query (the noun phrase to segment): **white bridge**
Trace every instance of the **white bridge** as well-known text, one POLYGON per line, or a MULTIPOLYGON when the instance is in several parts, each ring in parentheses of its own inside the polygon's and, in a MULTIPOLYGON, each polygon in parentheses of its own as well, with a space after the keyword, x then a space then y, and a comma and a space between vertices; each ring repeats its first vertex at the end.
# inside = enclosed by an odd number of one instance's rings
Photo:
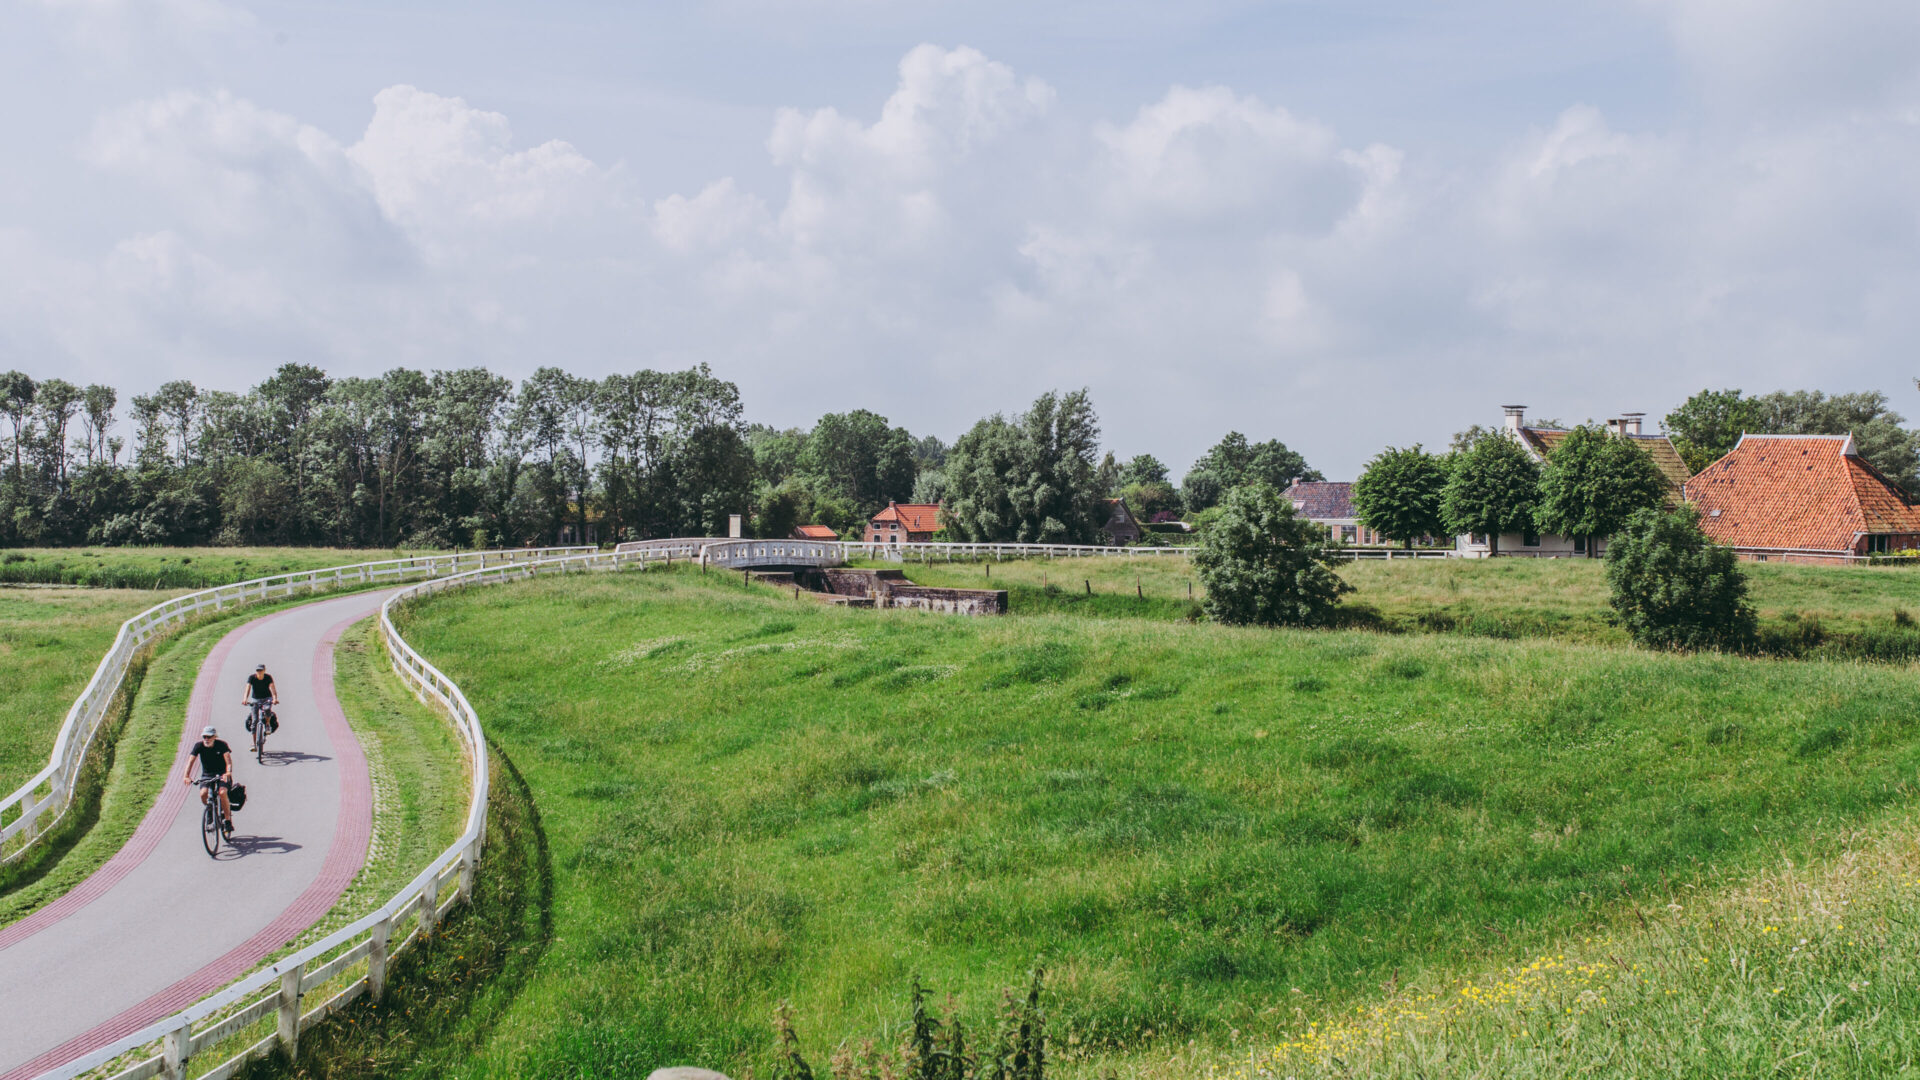
POLYGON ((615 553, 644 555, 649 558, 698 562, 702 565, 733 569, 764 567, 836 567, 856 558, 902 562, 938 562, 1095 557, 1132 559, 1191 555, 1194 547, 1128 547, 1089 545, 1001 543, 921 543, 899 544, 783 539, 680 538, 622 543, 615 553))

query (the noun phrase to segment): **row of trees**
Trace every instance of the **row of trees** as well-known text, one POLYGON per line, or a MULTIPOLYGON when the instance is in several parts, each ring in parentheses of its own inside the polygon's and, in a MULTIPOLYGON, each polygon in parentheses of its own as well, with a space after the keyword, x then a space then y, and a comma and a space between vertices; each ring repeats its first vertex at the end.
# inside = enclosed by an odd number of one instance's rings
POLYGON ((1749 398, 1737 389, 1698 392, 1664 418, 1663 425, 1690 468, 1697 472, 1732 449, 1743 434, 1854 435, 1861 456, 1910 495, 1920 495, 1920 433, 1904 428, 1905 418, 1892 410, 1885 394, 1873 391, 1828 396, 1816 391, 1780 391, 1749 398))
POLYGON ((1375 457, 1353 487, 1353 506, 1359 521, 1387 538, 1407 544, 1426 536, 1486 533, 1497 555, 1499 534, 1549 532, 1570 536, 1607 537, 1618 531, 1635 512, 1660 505, 1670 485, 1650 456, 1631 440, 1612 437, 1596 426, 1576 426, 1539 465, 1515 440, 1491 432, 1469 439, 1447 455, 1428 454, 1421 447, 1389 448, 1375 457))
POLYGON ((479 368, 425 373, 399 368, 375 378, 331 378, 316 368, 290 363, 244 394, 202 389, 182 380, 132 398, 126 418, 133 446, 114 434, 120 399, 111 386, 74 387, 58 378, 38 382, 17 371, 0 376, 0 407, 11 429, 0 477, 0 541, 10 544, 135 543, 319 543, 349 546, 508 544, 551 539, 561 524, 595 513, 617 536, 709 532, 747 502, 755 478, 736 387, 701 367, 681 372, 644 371, 592 381, 544 367, 519 385, 479 368))
POLYGON ((1313 472, 1284 445, 1230 434, 1191 470, 1181 491, 1151 454, 1120 465, 1111 453, 1100 459, 1098 418, 1086 391, 1044 394, 1022 413, 983 418, 953 445, 913 434, 866 409, 825 415, 810 429, 747 425, 738 389, 703 366, 680 372, 641 371, 592 380, 545 367, 518 384, 480 368, 425 373, 399 368, 375 378, 333 378, 317 368, 290 363, 242 394, 172 381, 123 405, 114 387, 0 374, 0 412, 7 424, 0 453, 0 544, 255 543, 452 546, 552 541, 564 524, 596 525, 603 540, 718 533, 732 513, 746 512, 756 535, 785 537, 798 524, 822 523, 847 533, 891 501, 943 502, 954 539, 1094 543, 1107 516, 1102 499, 1130 493, 1142 515, 1210 508, 1223 490, 1256 479, 1282 484, 1313 472))

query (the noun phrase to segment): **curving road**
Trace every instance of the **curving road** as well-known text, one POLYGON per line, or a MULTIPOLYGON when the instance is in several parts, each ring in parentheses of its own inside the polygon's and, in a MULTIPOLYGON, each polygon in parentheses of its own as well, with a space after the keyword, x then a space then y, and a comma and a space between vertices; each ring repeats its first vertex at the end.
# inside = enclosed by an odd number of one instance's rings
POLYGON ((346 722, 333 691, 333 644, 348 626, 375 613, 388 589, 311 603, 249 621, 219 640, 195 682, 170 779, 126 846, 75 890, 0 932, 0 1080, 23 1080, 167 1016, 246 973, 327 913, 364 863, 371 831, 371 788, 363 751, 346 722), (180 783, 187 743, 210 722, 235 749, 235 779, 249 788, 248 806, 237 814, 234 844, 210 860, 201 845, 197 791, 180 783), (264 765, 242 753, 245 679, 259 662, 267 662, 282 694, 281 727, 270 741, 264 765))

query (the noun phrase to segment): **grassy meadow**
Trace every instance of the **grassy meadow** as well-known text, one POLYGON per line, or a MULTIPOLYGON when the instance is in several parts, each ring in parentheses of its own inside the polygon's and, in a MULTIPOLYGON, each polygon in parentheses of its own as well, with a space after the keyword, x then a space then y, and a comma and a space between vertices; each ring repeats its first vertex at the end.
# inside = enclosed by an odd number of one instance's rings
POLYGON ((494 585, 431 599, 405 613, 407 635, 462 685, 533 794, 552 857, 552 944, 458 1071, 465 1077, 613 1077, 686 1063, 766 1073, 772 1004, 789 997, 801 1039, 816 1062, 843 1040, 896 1039, 910 976, 919 972, 978 1025, 1037 957, 1052 969, 1055 1058, 1061 1077, 1196 1075, 1193 1064, 1262 1053, 1308 1008, 1326 1016, 1546 950, 1640 908, 1736 887, 1767 867, 1831 860, 1907 800, 1920 762, 1920 685, 1897 666, 1656 655, 1578 643, 1353 632, 1276 632, 1053 613, 974 621, 915 613, 836 610, 720 575, 654 571, 494 585))
POLYGON ((0 794, 7 793, 45 766, 61 722, 113 641, 123 621, 166 598, 166 594, 132 590, 56 589, 0 589, 0 699, 6 706, 0 713, 0 794))
MULTIPOLYGON (((1339 572, 1357 590, 1345 599, 1342 620, 1347 627, 1397 633, 1455 633, 1494 638, 1548 638, 1607 645, 1627 646, 1628 636, 1612 619, 1602 559, 1368 560, 1345 564, 1339 572)), ((1901 566, 1826 567, 1747 563, 1752 598, 1760 616, 1763 651, 1782 656, 1898 660, 1920 659, 1920 573, 1901 566)), ((1204 598, 1204 589, 1186 557, 1137 556, 970 563, 862 563, 903 569, 914 582, 933 586, 1006 588, 1015 614, 1052 613, 1183 621, 1202 617, 1194 601, 1204 598)))
POLYGON ((416 552, 383 549, 371 550, 306 547, 106 547, 98 548, 19 548, 0 551, 0 584, 53 584, 113 588, 160 589, 180 591, 212 587, 282 573, 402 557, 416 552))

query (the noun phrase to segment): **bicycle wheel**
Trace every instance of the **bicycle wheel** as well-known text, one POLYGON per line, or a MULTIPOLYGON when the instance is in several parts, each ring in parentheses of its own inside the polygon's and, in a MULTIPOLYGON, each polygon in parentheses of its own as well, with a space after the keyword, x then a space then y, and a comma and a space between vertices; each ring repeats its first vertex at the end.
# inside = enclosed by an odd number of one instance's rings
POLYGON ((254 723, 254 747, 257 761, 264 764, 264 746, 267 735, 267 725, 263 715, 256 717, 254 723))
POLYGON ((203 811, 203 821, 202 825, 203 843, 210 857, 216 856, 221 840, 221 833, 219 819, 218 792, 208 789, 208 801, 203 811))

